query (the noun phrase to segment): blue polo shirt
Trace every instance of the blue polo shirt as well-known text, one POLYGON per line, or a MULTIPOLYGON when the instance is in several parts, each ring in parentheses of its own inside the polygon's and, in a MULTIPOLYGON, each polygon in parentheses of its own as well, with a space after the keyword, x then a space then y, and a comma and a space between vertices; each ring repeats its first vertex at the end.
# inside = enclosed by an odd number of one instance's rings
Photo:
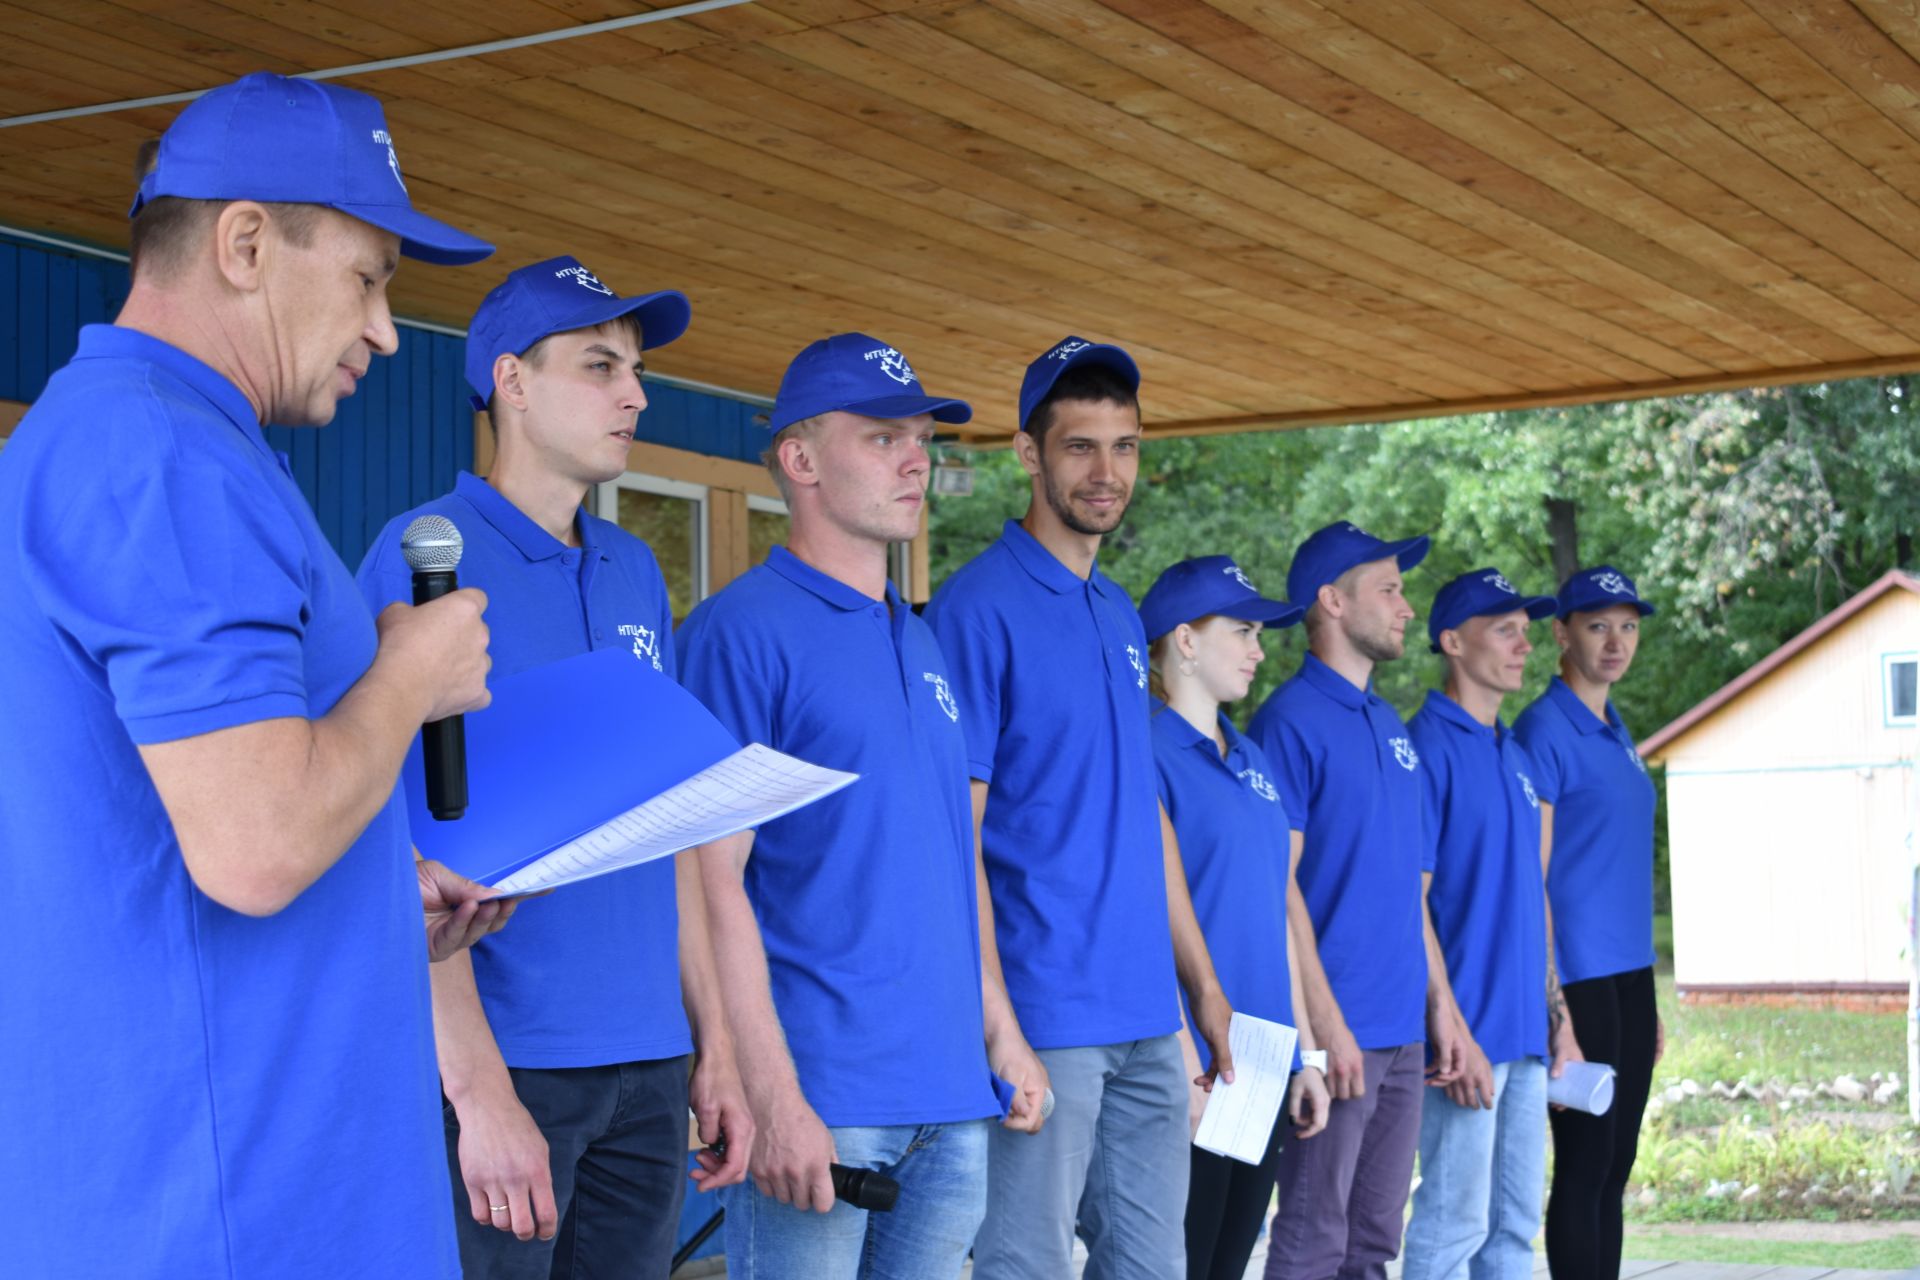
POLYGON ((1361 1049, 1385 1049, 1424 1040, 1426 965, 1421 895, 1426 842, 1419 754, 1393 707, 1369 690, 1361 690, 1309 652, 1298 673, 1274 691, 1250 721, 1248 734, 1273 763, 1283 806, 1304 838, 1297 880, 1316 930, 1320 959, 1349 1028, 1361 1049))
POLYGON ((694 609, 676 637, 685 683, 742 742, 759 742, 816 764, 860 774, 854 785, 757 829, 745 884, 762 931, 774 1000, 805 1096, 824 1122, 835 1127, 957 1122, 1000 1114, 985 1051, 970 799, 957 693, 933 633, 890 588, 884 605, 776 547, 764 562, 694 609))
POLYGON ((1491 1063, 1547 1054, 1545 899, 1540 866, 1540 815, 1531 759, 1504 725, 1484 726, 1443 693, 1434 690, 1407 724, 1420 758, 1432 842, 1428 904, 1454 993, 1471 1032, 1491 1063))
POLYGON ((260 919, 226 909, 196 889, 137 748, 270 719, 324 717, 372 663, 378 636, 365 604, 240 391, 206 364, 136 330, 88 325, 72 362, 54 375, 0 457, 0 857, 13 903, 0 948, 0 1198, 27 1225, 0 1238, 0 1275, 327 1277, 352 1274, 458 1275, 436 1078, 422 913, 403 803, 392 798, 330 869, 282 911, 260 919))
POLYGON ((1563 984, 1634 971, 1655 964, 1652 928, 1655 791, 1632 737, 1609 700, 1602 722, 1557 675, 1543 694, 1517 717, 1513 731, 1537 766, 1533 781, 1541 799, 1552 805, 1552 848, 1547 883, 1553 918, 1557 975, 1563 984))
POLYGON ((1150 728, 1147 722, 1147 640, 1129 596, 1096 568, 1083 581, 1014 521, 1007 521, 1001 538, 950 577, 925 612, 953 667, 972 777, 989 783, 981 844, 995 910, 997 942, 1010 995, 1028 1042, 1040 1049, 1111 1044, 1178 1031, 1178 1009, 1150 728))
MULTIPOLYGON (((528 1068, 582 1067, 675 1057, 692 1049, 680 985, 674 859, 663 859, 560 889, 517 910, 512 925, 471 948, 476 985, 496 1042, 508 1066, 528 1068)), ((568 548, 482 479, 461 472, 452 492, 393 519, 374 541, 358 573, 361 590, 375 612, 396 600, 411 600, 411 574, 400 548, 405 526, 422 514, 444 515, 461 531, 464 545, 457 581, 486 591, 494 677, 598 649, 621 648, 669 675, 674 673, 671 614, 666 587, 654 556, 643 540, 583 511, 575 519, 582 546, 568 548)), ((605 768, 609 762, 582 758, 580 768, 605 768)))
MULTIPOLYGON (((1290 825, 1275 782, 1273 768, 1259 748, 1238 733, 1223 714, 1218 722, 1228 747, 1224 758, 1214 740, 1196 730, 1185 718, 1156 699, 1150 719, 1160 798, 1174 824, 1190 895, 1219 980, 1233 1010, 1294 1026, 1286 936, 1290 825)), ((1211 1065, 1210 1050, 1203 1038, 1194 1037, 1204 1067, 1211 1065)))

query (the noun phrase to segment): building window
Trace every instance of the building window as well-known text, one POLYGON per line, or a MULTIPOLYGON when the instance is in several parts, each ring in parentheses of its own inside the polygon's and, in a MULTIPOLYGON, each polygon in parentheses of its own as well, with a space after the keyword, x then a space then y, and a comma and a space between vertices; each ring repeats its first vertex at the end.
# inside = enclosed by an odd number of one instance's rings
POLYGON ((703 485, 636 473, 626 473, 599 488, 596 513, 645 541, 655 554, 667 586, 674 621, 677 625, 708 592, 708 489, 703 485))
POLYGON ((1911 726, 1916 724, 1917 702, 1920 702, 1920 655, 1912 652, 1882 654, 1882 663, 1885 721, 1888 726, 1911 726))
POLYGON ((788 538, 790 525, 788 510, 784 502, 757 494, 747 494, 747 507, 749 568, 762 564, 773 547, 784 544, 788 538))

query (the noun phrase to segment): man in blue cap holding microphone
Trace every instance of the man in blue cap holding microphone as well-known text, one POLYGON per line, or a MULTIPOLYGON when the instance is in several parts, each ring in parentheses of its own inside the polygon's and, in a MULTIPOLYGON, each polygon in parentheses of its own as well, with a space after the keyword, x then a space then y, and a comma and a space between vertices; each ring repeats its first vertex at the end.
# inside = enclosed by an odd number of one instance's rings
MULTIPOLYGON (((1470 1274, 1490 1280, 1526 1280, 1535 1269, 1531 1241, 1539 1226, 1545 1171, 1550 988, 1536 767, 1498 715, 1505 696, 1521 689, 1529 652, 1528 624, 1555 611, 1552 597, 1520 595, 1504 575, 1489 566, 1461 575, 1440 589, 1429 616, 1430 648, 1446 659, 1445 689, 1431 692, 1407 726, 1421 760, 1429 818, 1428 907, 1439 952, 1431 981, 1448 985, 1462 1020, 1465 1069, 1451 1084, 1426 1096, 1420 1126, 1420 1180, 1407 1233, 1404 1275, 1410 1280, 1458 1280, 1470 1274)), ((1580 1054, 1564 1021, 1553 1036, 1553 1073, 1580 1054)))
MULTIPOLYGON (((1249 733, 1271 760, 1296 843, 1298 896, 1289 905, 1308 1018, 1328 1058, 1326 1076, 1333 1102, 1326 1131, 1314 1142, 1288 1145, 1279 1158, 1278 1198, 1266 1273, 1272 1280, 1319 1280, 1336 1275, 1378 1275, 1398 1251, 1419 1123, 1427 1016, 1427 946, 1421 875, 1426 845, 1419 754, 1394 709, 1370 690, 1374 667, 1403 656, 1405 625, 1416 615, 1405 599, 1402 574, 1425 558, 1429 543, 1425 536, 1390 543, 1343 521, 1316 531, 1298 548, 1288 575, 1288 598, 1305 607, 1309 650, 1298 673, 1275 691, 1250 721, 1249 733)), ((1457 1017, 1445 1006, 1430 1019, 1442 1079, 1450 1079, 1457 1017)))
POLYGON ((957 1278, 986 1206, 988 1129, 1025 1143, 1042 1122, 1046 1074, 1023 1039, 977 906, 961 692, 933 634, 886 579, 887 549, 919 530, 935 423, 968 421, 967 404, 926 395, 903 353, 865 334, 844 333, 811 344, 790 363, 772 410, 768 464, 790 506, 791 540, 695 610, 677 636, 686 683, 738 737, 861 776, 853 787, 717 845, 729 856, 703 863, 714 940, 748 1094, 761 1129, 748 1184, 726 1192, 728 1274, 738 1280, 858 1280, 865 1277, 957 1278), (900 1185, 890 1213, 836 1198, 830 1164, 877 1171, 900 1185))
POLYGON ((974 1249, 978 1280, 1069 1275, 1075 1225, 1088 1241, 1091 1272, 1105 1277, 1165 1277, 1183 1273, 1188 1166, 1187 1087, 1178 1041, 1176 978, 1188 994, 1194 1029, 1213 1055, 1205 1080, 1233 1077, 1227 1034, 1231 1014, 1194 915, 1171 823, 1159 803, 1148 716, 1148 644, 1130 597, 1096 567, 1101 541, 1124 517, 1137 475, 1141 434, 1137 367, 1124 350, 1069 336, 1032 362, 1023 381, 1015 449, 1033 484, 1028 514, 944 584, 926 612, 951 665, 966 742, 981 870, 1008 990, 1026 1035, 1044 1061, 1059 1105, 1039 1137, 993 1134, 988 1214, 974 1249))
POLYGON ((452 265, 485 258, 490 246, 412 209, 380 104, 343 87, 257 73, 189 104, 158 143, 132 208, 132 290, 115 324, 92 326, 10 440, 0 471, 0 852, 19 911, 1 936, 0 1193, 26 1224, 0 1242, 0 1272, 10 1276, 451 1276, 459 1272, 440 1154, 427 965, 502 919, 481 888, 413 858, 394 779, 420 724, 486 705, 484 597, 472 589, 372 617, 261 426, 324 426, 376 356, 398 347, 385 290, 401 255, 452 265), (422 897, 434 916, 423 941, 422 897))
MULTIPOLYGON (((558 890, 522 914, 517 928, 434 970, 433 999, 441 1082, 451 1110, 446 1135, 463 1263, 468 1280, 663 1276, 670 1265, 684 1192, 690 1083, 687 1054, 697 1047, 690 1096, 705 1140, 728 1139, 728 1156, 695 1175, 705 1188, 742 1178, 753 1136, 713 978, 695 851, 558 890)), ((645 542, 582 509, 583 498, 624 471, 638 416, 645 409, 644 352, 672 343, 689 327, 690 303, 673 289, 621 298, 576 259, 562 256, 516 270, 484 298, 469 327, 466 372, 476 408, 486 408, 498 446, 488 478, 461 473, 452 492, 393 519, 374 542, 358 576, 371 607, 408 597, 410 572, 400 549, 404 529, 421 514, 447 517, 465 535, 460 580, 483 588, 492 602, 494 670, 502 675, 598 649, 622 647, 655 670, 673 676, 672 617, 661 569, 645 542)))

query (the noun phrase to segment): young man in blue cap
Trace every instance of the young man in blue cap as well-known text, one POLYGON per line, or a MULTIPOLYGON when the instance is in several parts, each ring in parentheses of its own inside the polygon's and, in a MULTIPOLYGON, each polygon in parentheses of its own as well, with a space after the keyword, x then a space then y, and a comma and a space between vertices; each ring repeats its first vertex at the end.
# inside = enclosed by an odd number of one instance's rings
POLYGON ((1556 1155, 1546 1218, 1546 1251, 1556 1277, 1595 1278, 1618 1275, 1623 1233, 1622 1197, 1636 1157, 1641 1118, 1665 1037, 1656 1002, 1652 916, 1655 790, 1628 729, 1610 699, 1611 687, 1626 675, 1636 654, 1644 618, 1655 612, 1627 575, 1604 563, 1572 574, 1557 594, 1554 634, 1562 652, 1558 676, 1515 720, 1515 734, 1536 764, 1535 785, 1541 800, 1550 946, 1564 1002, 1551 1012, 1571 1022, 1585 1058, 1617 1069, 1613 1104, 1604 1115, 1557 1109, 1550 1116, 1556 1155))
POLYGON ((465 264, 491 247, 411 209, 379 103, 342 87, 259 74, 210 92, 183 110, 158 145, 132 208, 132 290, 115 324, 92 326, 9 442, 0 475, 0 852, 19 911, 1 936, 0 1193, 28 1226, 0 1240, 0 1274, 331 1277, 350 1271, 448 1277, 457 1271, 438 1134, 421 908, 468 902, 428 933, 436 956, 501 918, 479 887, 413 858, 394 779, 420 723, 485 705, 486 633, 476 590, 371 617, 279 456, 267 446, 261 425, 324 426, 377 355, 398 345, 385 291, 400 255, 465 264))
POLYGON ((788 367, 772 412, 769 464, 791 509, 791 541, 694 611, 677 636, 686 683, 738 737, 861 776, 852 788, 725 843, 731 858, 704 864, 713 934, 746 1086, 761 1131, 748 1184, 726 1192, 728 1274, 740 1280, 958 1277, 985 1206, 987 1132, 1002 1111, 993 1074, 1011 1085, 1004 1127, 1021 1140, 1040 1125, 1046 1078, 1014 1018, 977 910, 960 696, 932 633, 886 580, 887 548, 916 534, 928 482, 933 424, 968 420, 967 404, 927 396, 902 353, 865 334, 845 333, 809 345, 788 367), (883 1214, 835 1200, 828 1164, 880 1170, 901 1185, 896 1208, 883 1214))
MULTIPOLYGON (((1333 1101, 1327 1130, 1314 1142, 1286 1146, 1279 1162, 1278 1197, 1266 1273, 1273 1280, 1316 1280, 1337 1275, 1379 1275, 1398 1251, 1419 1125, 1428 1005, 1427 946, 1421 875, 1426 846, 1419 755, 1395 711, 1370 690, 1375 665, 1402 657, 1405 625, 1416 615, 1404 597, 1402 574, 1426 556, 1426 536, 1388 543, 1342 521, 1315 532, 1297 550, 1288 575, 1288 597, 1307 608, 1308 653, 1299 672, 1275 691, 1250 721, 1248 732, 1272 761, 1292 828, 1298 894, 1290 900, 1291 921, 1309 1019, 1328 1058, 1327 1079, 1333 1101)), ((1438 988, 1431 1029, 1440 1081, 1450 1081, 1456 1069, 1457 1020, 1438 988)))
POLYGON ((926 613, 952 666, 973 784, 973 822, 1006 984, 1022 1026, 1047 1068, 1059 1105, 1037 1141, 996 1133, 992 1143, 988 1214, 974 1249, 978 1280, 1068 1275, 1076 1223, 1089 1242, 1091 1272, 1108 1278, 1182 1275, 1188 1167, 1187 1085, 1177 1037, 1176 975, 1189 995, 1195 1032, 1211 1049, 1214 1069, 1230 1080, 1229 1011, 1195 919, 1171 825, 1159 803, 1149 727, 1147 639, 1129 596, 1096 568, 1100 540, 1122 521, 1137 474, 1140 431, 1137 367, 1122 349, 1068 337, 1031 364, 1022 387, 1016 451, 1033 484, 1028 514, 943 586, 926 613))
MULTIPOLYGON (((1536 768, 1498 716, 1504 697, 1521 689, 1531 645, 1527 624, 1554 612, 1553 598, 1521 596, 1498 570, 1482 567, 1442 586, 1429 615, 1430 648, 1446 658, 1445 689, 1431 692, 1407 726, 1421 759, 1429 821, 1428 906, 1441 957, 1434 963, 1434 980, 1448 983, 1464 1024, 1465 1070, 1452 1084, 1425 1096, 1420 1128, 1420 1180, 1406 1237, 1403 1275, 1410 1280, 1527 1280, 1535 1270, 1531 1241, 1539 1226, 1545 1171, 1550 989, 1536 768)), ((1552 1044, 1554 1074, 1579 1054, 1563 1021, 1552 1044)))
MULTIPOLYGON (((434 970, 433 999, 441 1081, 450 1109, 445 1137, 463 1264, 467 1278, 662 1277, 672 1258, 685 1183, 689 1093, 688 1052, 698 1044, 690 1091, 705 1139, 729 1138, 729 1161, 698 1173, 703 1185, 723 1185, 741 1178, 753 1136, 712 978, 695 852, 560 889, 521 915, 519 927, 434 970)), ((465 535, 460 580, 483 588, 492 602, 494 669, 502 675, 600 648, 630 648, 636 659, 672 676, 671 611, 659 567, 646 543, 581 508, 591 490, 623 472, 638 416, 646 408, 642 352, 674 342, 689 326, 690 304, 677 290, 620 298, 576 259, 561 256, 516 270, 483 300, 470 325, 465 368, 476 408, 487 408, 498 448, 487 479, 461 473, 453 492, 393 519, 374 542, 360 571, 360 584, 373 608, 408 596, 411 574, 401 552, 402 531, 420 514, 444 515, 465 535)))

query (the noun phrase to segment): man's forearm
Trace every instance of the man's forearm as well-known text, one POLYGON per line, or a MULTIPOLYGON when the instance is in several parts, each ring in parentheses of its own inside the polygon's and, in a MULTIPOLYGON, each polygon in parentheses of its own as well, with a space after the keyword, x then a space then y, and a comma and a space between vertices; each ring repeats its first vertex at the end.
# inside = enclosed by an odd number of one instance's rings
POLYGON ((689 1021, 697 1051, 704 1057, 719 1053, 733 1053, 732 1034, 728 1025, 717 974, 700 863, 705 856, 728 857, 727 850, 706 846, 686 850, 674 857, 679 936, 679 956, 683 1004, 689 1021))
POLYGON ((707 916, 707 926, 720 999, 744 1087, 756 1103, 800 1088, 771 996, 768 968, 759 926, 743 886, 742 873, 751 845, 751 834, 742 834, 710 845, 698 863, 707 916))
POLYGON ((511 1079, 478 996, 470 951, 464 950, 429 969, 436 1050, 443 1091, 458 1110, 472 1098, 512 1091, 511 1079))
POLYGON ((1423 940, 1428 972, 1427 1001, 1429 1017, 1458 1017, 1457 1006, 1451 987, 1443 950, 1438 942, 1437 933, 1433 925, 1427 891, 1423 885, 1421 904, 1423 940))
POLYGON ((1324 1044, 1331 1028, 1344 1023, 1344 1016, 1334 995, 1319 956, 1316 935, 1310 913, 1300 895, 1296 892, 1290 895, 1288 906, 1289 930, 1294 947, 1294 955, 1308 1016, 1316 1030, 1316 1036, 1324 1044))

